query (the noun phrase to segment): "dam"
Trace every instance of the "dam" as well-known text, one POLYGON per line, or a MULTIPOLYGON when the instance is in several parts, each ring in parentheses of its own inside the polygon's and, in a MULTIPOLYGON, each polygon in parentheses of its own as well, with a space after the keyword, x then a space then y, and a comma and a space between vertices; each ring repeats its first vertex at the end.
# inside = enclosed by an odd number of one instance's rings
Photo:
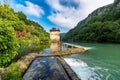
POLYGON ((23 79, 26 80, 80 80, 80 79, 76 74, 66 62, 62 57, 59 57, 61 56, 55 53, 46 54, 42 53, 44 54, 31 54, 31 56, 35 56, 36 58, 32 61, 30 65, 23 76, 23 79))

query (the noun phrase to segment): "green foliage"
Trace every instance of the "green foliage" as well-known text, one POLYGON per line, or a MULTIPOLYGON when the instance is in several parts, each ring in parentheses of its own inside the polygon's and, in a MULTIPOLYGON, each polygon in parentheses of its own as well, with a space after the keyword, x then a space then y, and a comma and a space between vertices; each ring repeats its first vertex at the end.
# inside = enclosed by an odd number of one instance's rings
POLYGON ((9 67, 7 71, 2 75, 2 79, 5 80, 22 80, 20 71, 19 70, 19 66, 16 64, 12 63, 9 67))
POLYGON ((6 67, 12 60, 12 58, 13 60, 16 55, 18 53, 16 52, 18 47, 16 40, 15 32, 14 28, 10 25, 8 21, 4 21, 0 20, 0 67, 6 67))
POLYGON ((18 12, 16 13, 19 19, 24 21, 28 19, 27 18, 26 15, 21 12, 18 12))
POLYGON ((22 21, 9 21, 9 22, 15 30, 17 30, 21 31, 26 29, 26 26, 24 22, 22 21))
POLYGON ((48 39, 44 38, 45 37, 39 38, 39 37, 35 35, 32 35, 28 37, 22 37, 17 39, 18 43, 19 43, 20 47, 18 51, 18 53, 23 53, 21 54, 26 53, 33 51, 41 50, 46 47, 43 47, 49 45, 49 37, 48 39), (44 39, 46 40, 43 40, 44 39))
POLYGON ((39 29, 43 30, 43 27, 36 22, 29 20, 24 20, 25 24, 28 25, 39 27, 39 29))
POLYGON ((15 12, 10 8, 8 7, 10 6, 4 5, 0 5, 0 67, 6 67, 12 62, 16 55, 19 56, 19 55, 23 55, 29 52, 37 51, 38 49, 38 51, 46 47, 47 44, 48 46, 50 39, 49 40, 49 35, 48 33, 44 31, 43 27, 38 24, 38 23, 27 19, 25 14, 24 14, 21 12, 15 12))
POLYGON ((23 37, 19 37, 17 40, 20 46, 19 50, 18 51, 19 54, 18 55, 19 57, 26 54, 26 53, 35 51, 40 50, 41 50, 47 46, 45 45, 49 45, 50 37, 49 39, 49 34, 48 33, 44 31, 43 27, 42 27, 37 23, 33 21, 27 19, 25 15, 21 12, 17 12, 16 14, 17 14, 20 20, 20 21, 15 23, 14 26, 15 29, 18 30, 26 30, 29 34, 28 35, 23 37), (19 25, 20 24, 22 25, 19 25))
POLYGON ((15 13, 14 13, 13 9, 9 8, 9 6, 5 5, 0 5, 0 18, 1 18, 5 20, 18 21, 19 19, 15 13))
POLYGON ((120 43, 120 34, 119 36, 120 30, 120 8, 116 7, 113 8, 112 6, 111 10, 100 15, 92 17, 91 18, 88 22, 81 26, 78 25, 77 27, 69 31, 66 35, 63 40, 66 41, 70 39, 72 39, 74 41, 78 41, 93 42, 109 42, 116 43, 120 43))

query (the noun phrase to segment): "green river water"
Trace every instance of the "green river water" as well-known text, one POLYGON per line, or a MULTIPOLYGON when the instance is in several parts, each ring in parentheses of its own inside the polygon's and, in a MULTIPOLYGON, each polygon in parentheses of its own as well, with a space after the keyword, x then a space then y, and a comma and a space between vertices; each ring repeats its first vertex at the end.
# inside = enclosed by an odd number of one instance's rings
POLYGON ((88 50, 85 53, 81 54, 77 54, 64 57, 64 58, 66 61, 77 74, 82 80, 120 80, 120 44, 106 44, 90 43, 74 43, 74 44, 85 48, 88 50))

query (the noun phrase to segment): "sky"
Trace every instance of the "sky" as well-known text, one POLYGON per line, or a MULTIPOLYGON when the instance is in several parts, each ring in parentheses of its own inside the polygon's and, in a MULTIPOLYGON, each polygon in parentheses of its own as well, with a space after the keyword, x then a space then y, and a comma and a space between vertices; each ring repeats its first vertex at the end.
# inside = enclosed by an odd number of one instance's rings
POLYGON ((59 28, 63 34, 63 32, 66 32, 71 29, 75 27, 78 23, 79 22, 88 16, 88 14, 89 14, 96 9, 103 6, 114 2, 114 0, 8 0, 9 2, 10 7, 14 9, 14 11, 19 12, 17 11, 22 11, 25 15, 26 13, 27 18, 34 21, 39 23, 48 33, 50 29, 54 27, 55 28, 59 28))

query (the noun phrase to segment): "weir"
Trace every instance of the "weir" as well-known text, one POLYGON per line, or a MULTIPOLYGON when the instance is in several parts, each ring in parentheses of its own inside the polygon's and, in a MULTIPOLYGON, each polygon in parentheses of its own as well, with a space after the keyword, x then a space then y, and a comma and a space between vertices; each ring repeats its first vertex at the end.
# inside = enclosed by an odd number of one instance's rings
MULTIPOLYGON (((61 51, 57 53, 41 54, 33 53, 29 55, 33 57, 34 57, 34 61, 32 60, 34 62, 30 62, 32 63, 28 65, 30 65, 23 77, 24 79, 25 80, 80 80, 78 76, 76 74, 71 68, 65 61, 62 57, 61 59, 61 56, 66 55, 80 53, 82 53, 86 50, 82 48, 69 48, 71 49, 61 51)), ((23 62, 25 61, 23 60, 22 60, 23 62)))
POLYGON ((26 72, 23 77, 24 80, 80 80, 79 78, 75 73, 70 67, 62 58, 56 57, 39 57, 37 58, 33 61, 31 65, 26 72))

